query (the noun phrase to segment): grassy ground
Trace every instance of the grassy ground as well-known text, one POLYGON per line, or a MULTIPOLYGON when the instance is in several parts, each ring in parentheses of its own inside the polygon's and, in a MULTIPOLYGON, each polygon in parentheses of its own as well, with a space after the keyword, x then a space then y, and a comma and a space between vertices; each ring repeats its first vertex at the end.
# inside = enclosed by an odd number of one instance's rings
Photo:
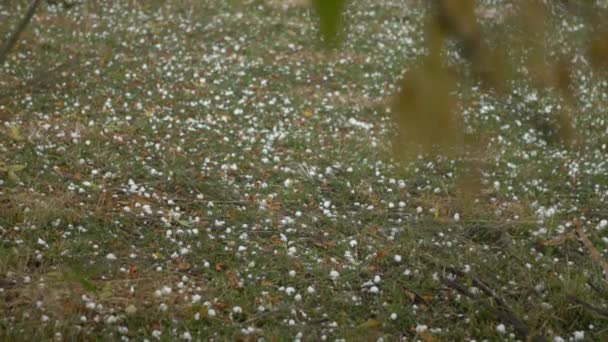
MULTIPOLYGON (((484 144, 482 190, 474 201, 464 202, 457 195, 459 175, 466 174, 463 160, 425 157, 402 163, 390 157, 394 129, 385 101, 397 88, 399 76, 422 52, 422 8, 397 1, 353 1, 349 10, 349 33, 340 52, 320 49, 314 19, 308 9, 275 1, 150 1, 123 0, 82 4, 69 10, 44 6, 5 65, 0 66, 0 164, 0 334, 3 340, 189 340, 382 340, 512 340, 528 338, 606 340, 608 287, 598 262, 590 257, 590 249, 576 239, 545 241, 573 230, 574 218, 603 258, 608 254, 606 229, 608 188, 606 149, 608 84, 589 73, 582 58, 576 75, 580 108, 575 120, 585 147, 570 151, 537 128, 560 103, 559 97, 543 95, 521 85, 509 99, 498 99, 468 88, 461 95, 472 99, 465 110, 469 133, 484 144)), ((0 2, 0 32, 5 38, 27 2, 0 2)), ((554 26, 552 41, 559 49, 578 49, 560 42, 565 36, 580 34, 576 18, 566 18, 554 26)))

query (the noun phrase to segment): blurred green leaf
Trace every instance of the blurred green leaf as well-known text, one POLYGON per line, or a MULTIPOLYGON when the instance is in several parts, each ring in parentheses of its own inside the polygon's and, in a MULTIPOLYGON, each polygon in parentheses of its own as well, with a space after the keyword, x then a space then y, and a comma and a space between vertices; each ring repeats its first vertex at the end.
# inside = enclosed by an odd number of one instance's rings
POLYGON ((97 290, 95 285, 89 280, 89 278, 86 273, 88 273, 82 267, 74 265, 73 267, 72 265, 71 271, 69 274, 69 280, 80 283, 86 291, 94 292, 97 290))
POLYGON ((338 42, 339 32, 343 22, 342 18, 343 12, 346 6, 346 0, 313 0, 314 7, 319 17, 321 34, 328 45, 336 45, 338 42))
POLYGON ((437 147, 441 147, 443 153, 447 153, 451 148, 460 146, 461 140, 460 117, 458 113, 458 107, 457 100, 453 94, 456 86, 456 80, 451 72, 440 64, 435 59, 426 60, 419 66, 407 72, 402 83, 401 90, 398 94, 393 109, 398 126, 400 135, 395 145, 398 154, 403 157, 414 152, 410 157, 420 152, 431 152, 437 147))

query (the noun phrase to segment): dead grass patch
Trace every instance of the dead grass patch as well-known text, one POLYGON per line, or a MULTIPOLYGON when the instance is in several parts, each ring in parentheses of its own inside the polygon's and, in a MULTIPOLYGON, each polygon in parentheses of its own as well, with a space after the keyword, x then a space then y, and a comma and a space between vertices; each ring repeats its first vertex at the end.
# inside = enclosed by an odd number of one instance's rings
POLYGON ((48 224, 52 221, 59 219, 63 222, 72 223, 77 222, 81 216, 79 211, 74 209, 78 207, 78 203, 71 193, 56 192, 52 194, 44 194, 36 192, 20 192, 0 195, 0 213, 4 219, 17 224, 29 224, 37 226, 42 226, 48 224))

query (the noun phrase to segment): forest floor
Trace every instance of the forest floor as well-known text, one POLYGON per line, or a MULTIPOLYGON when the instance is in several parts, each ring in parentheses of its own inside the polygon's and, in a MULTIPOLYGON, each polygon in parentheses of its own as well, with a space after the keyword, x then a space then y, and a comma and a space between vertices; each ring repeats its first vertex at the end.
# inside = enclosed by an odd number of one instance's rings
MULTIPOLYGON (((608 336, 608 286, 601 264, 608 254, 608 119, 608 85, 583 66, 577 72, 577 97, 581 110, 574 119, 584 144, 578 149, 567 148, 536 127, 560 106, 560 97, 521 86, 507 99, 494 97, 473 86, 464 90, 467 131, 483 143, 481 191, 472 201, 463 201, 458 191, 467 164, 459 158, 420 156, 412 160, 396 160, 393 154, 395 128, 388 105, 403 73, 422 53, 423 9, 410 1, 353 1, 349 6, 347 36, 340 50, 326 50, 319 42, 314 14, 299 2, 253 1, 90 1, 69 9, 44 4, 0 72, 0 340, 260 340, 423 340, 606 340, 608 336)), ((0 39, 4 40, 26 7, 27 1, 0 2, 0 39)), ((576 18, 565 18, 556 25, 548 44, 577 51, 561 41, 581 30, 576 18)), ((454 63, 463 63, 455 52, 454 63)))

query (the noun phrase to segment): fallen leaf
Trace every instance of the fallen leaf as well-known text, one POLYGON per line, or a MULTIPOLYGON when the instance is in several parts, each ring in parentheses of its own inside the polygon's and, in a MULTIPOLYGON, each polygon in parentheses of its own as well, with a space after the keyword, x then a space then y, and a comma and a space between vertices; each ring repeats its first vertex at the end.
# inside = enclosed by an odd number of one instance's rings
POLYGON ((304 116, 307 118, 311 118, 313 115, 313 111, 310 109, 308 108, 304 110, 303 115, 304 116))
POLYGON ((382 324, 378 320, 370 319, 369 320, 361 324, 359 327, 365 329, 374 329, 379 328, 382 324))
POLYGON ((9 137, 16 141, 20 141, 24 139, 23 138, 19 130, 16 126, 11 126, 9 130, 9 137))
POLYGON ((130 315, 135 314, 137 311, 137 309, 132 303, 125 308, 125 312, 130 315))

